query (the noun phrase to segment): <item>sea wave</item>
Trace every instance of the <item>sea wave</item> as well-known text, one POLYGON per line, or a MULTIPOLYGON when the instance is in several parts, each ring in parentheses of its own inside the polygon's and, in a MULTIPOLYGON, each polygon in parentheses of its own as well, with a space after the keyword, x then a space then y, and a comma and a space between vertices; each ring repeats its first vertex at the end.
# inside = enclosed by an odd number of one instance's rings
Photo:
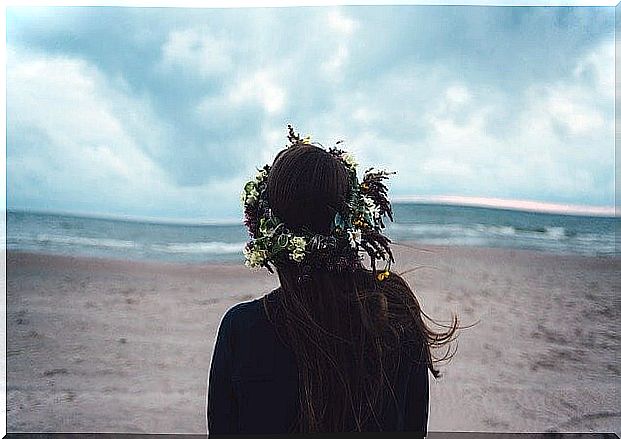
POLYGON ((82 237, 76 236, 45 234, 37 234, 34 240, 38 243, 43 244, 49 243, 54 244, 77 245, 99 247, 122 248, 132 248, 138 245, 132 241, 106 238, 82 237))
POLYGON ((228 254, 241 253, 244 246, 245 246, 245 242, 228 243, 224 242, 192 242, 188 243, 181 243, 155 244, 151 247, 155 251, 170 253, 201 254, 228 254))
POLYGON ((612 232, 595 233, 587 232, 578 233, 574 230, 559 226, 526 227, 499 225, 487 225, 479 223, 466 225, 455 223, 440 224, 436 223, 391 223, 388 227, 389 234, 393 240, 414 240, 427 244, 450 245, 470 245, 512 247, 576 253, 590 255, 616 255, 620 239, 612 232))
POLYGON ((162 244, 140 243, 128 240, 86 237, 65 235, 43 234, 38 234, 35 236, 29 235, 11 236, 9 240, 9 247, 19 247, 20 244, 34 244, 38 246, 60 245, 65 246, 85 246, 90 247, 123 249, 140 248, 144 251, 150 251, 175 254, 228 254, 241 253, 246 242, 237 242, 233 243, 221 242, 175 242, 162 244))
POLYGON ((469 225, 454 223, 441 224, 432 223, 391 223, 387 228, 397 233, 409 233, 419 236, 442 237, 468 237, 499 236, 530 237, 558 240, 576 237, 576 233, 567 231, 564 227, 546 227, 534 228, 499 225, 473 224, 469 225))

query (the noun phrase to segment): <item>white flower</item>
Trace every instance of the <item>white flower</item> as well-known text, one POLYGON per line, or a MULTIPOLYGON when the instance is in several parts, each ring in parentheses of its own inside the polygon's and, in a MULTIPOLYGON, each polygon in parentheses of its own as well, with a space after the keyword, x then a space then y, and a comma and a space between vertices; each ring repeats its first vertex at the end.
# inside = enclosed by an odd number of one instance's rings
POLYGON ((356 167, 358 164, 353 155, 354 154, 348 153, 350 152, 346 152, 341 155, 342 160, 350 166, 352 167, 356 167))
POLYGON ((301 262, 304 258, 305 255, 304 252, 298 252, 296 249, 291 255, 291 259, 297 262, 301 262))
POLYGON ((248 184, 244 190, 244 192, 243 199, 245 204, 253 204, 257 201, 259 197, 259 193, 256 188, 257 187, 253 184, 249 185, 248 184))
POLYGON ((243 251, 245 258, 246 258, 245 265, 250 268, 260 268, 267 257, 267 251, 259 249, 248 249, 246 246, 243 251))
POLYGON ((259 170, 255 177, 255 180, 259 183, 263 181, 267 176, 267 171, 263 169, 264 170, 259 170))
POLYGON ((358 244, 361 244, 362 234, 361 230, 357 229, 349 229, 348 232, 349 240, 351 247, 356 248, 358 244))
POLYGON ((252 205, 253 204, 258 200, 258 193, 252 193, 247 196, 246 201, 247 203, 252 205))
POLYGON ((263 236, 267 236, 269 235, 274 231, 268 228, 268 224, 265 218, 261 218, 259 221, 259 231, 262 237, 263 236))
POLYGON ((299 262, 303 260, 305 255, 306 241, 303 237, 295 236, 289 240, 289 249, 293 251, 290 256, 294 261, 299 262))
POLYGON ((290 242, 293 247, 299 249, 304 250, 306 245, 306 241, 303 237, 295 236, 291 238, 290 242))
POLYGON ((376 219, 380 217, 380 211, 378 207, 375 203, 370 197, 366 196, 362 196, 362 199, 370 213, 373 218, 376 219))

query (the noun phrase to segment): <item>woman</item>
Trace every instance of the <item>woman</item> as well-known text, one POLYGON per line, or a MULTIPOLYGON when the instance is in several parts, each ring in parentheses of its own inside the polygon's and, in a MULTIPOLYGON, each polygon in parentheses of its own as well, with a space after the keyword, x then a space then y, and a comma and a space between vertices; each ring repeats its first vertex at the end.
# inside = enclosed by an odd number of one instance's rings
POLYGON ((438 377, 430 350, 450 342, 456 336, 457 318, 444 333, 433 332, 422 320, 423 313, 411 289, 403 278, 389 269, 393 259, 389 239, 382 233, 384 217, 393 218, 384 183, 390 173, 369 169, 359 181, 353 156, 335 147, 327 150, 299 137, 289 125, 289 145, 276 156, 272 166, 267 165, 245 186, 242 198, 251 239, 244 251, 248 267, 276 269, 281 287, 258 299, 238 304, 228 310, 221 321, 211 363, 207 401, 207 418, 209 434, 368 431, 408 431, 426 434, 428 414, 428 369, 438 377), (365 268, 360 254, 366 254, 372 268, 365 268), (385 261, 385 269, 377 271, 377 260, 385 261))

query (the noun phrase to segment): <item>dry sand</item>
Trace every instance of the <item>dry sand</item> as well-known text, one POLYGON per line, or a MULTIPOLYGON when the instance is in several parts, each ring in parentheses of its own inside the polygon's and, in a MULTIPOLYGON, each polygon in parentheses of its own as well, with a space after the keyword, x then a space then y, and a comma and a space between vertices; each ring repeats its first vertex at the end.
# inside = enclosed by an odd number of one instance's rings
MULTIPOLYGON (((7 257, 7 431, 205 433, 205 393, 210 360, 217 327, 224 312, 235 303, 259 297, 277 286, 277 277, 264 271, 252 272, 240 265, 185 265, 168 263, 132 262, 8 252, 7 257)), ((428 315, 446 321, 455 310, 466 324, 479 320, 479 324, 462 332, 454 360, 441 368, 445 377, 431 381, 430 431, 604 431, 621 433, 621 405, 619 395, 619 302, 616 294, 621 284, 621 260, 496 249, 427 247, 431 252, 396 246, 396 272, 417 266, 427 266, 407 275, 428 315)))

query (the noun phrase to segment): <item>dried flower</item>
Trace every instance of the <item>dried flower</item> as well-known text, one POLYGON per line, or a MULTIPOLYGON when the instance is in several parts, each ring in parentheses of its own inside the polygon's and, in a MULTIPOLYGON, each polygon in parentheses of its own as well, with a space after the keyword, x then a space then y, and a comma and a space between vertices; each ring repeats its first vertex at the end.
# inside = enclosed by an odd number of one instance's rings
POLYGON ((341 159, 349 166, 355 168, 358 164, 353 155, 354 154, 348 153, 350 152, 346 152, 341 155, 341 159))
POLYGON ((377 279, 380 281, 382 281, 386 279, 390 274, 391 273, 387 270, 383 272, 381 272, 377 275, 377 279))

